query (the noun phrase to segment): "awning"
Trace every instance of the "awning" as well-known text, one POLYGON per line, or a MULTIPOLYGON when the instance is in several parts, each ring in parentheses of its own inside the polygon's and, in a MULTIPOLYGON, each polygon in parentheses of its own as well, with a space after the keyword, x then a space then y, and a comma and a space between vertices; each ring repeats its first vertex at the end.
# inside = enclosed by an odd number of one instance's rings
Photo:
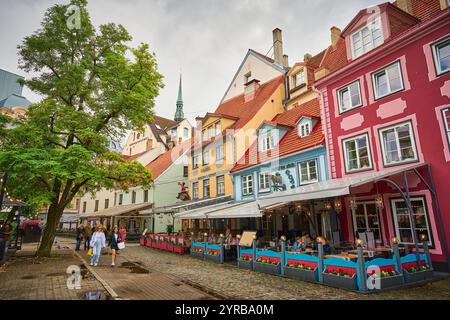
POLYGON ((333 179, 319 182, 272 194, 267 196, 261 197, 256 200, 260 207, 266 207, 271 206, 277 203, 284 202, 302 201, 316 199, 328 198, 346 195, 350 194, 351 188, 363 185, 384 178, 407 171, 419 168, 427 165, 428 164, 420 163, 397 169, 387 170, 377 172, 369 174, 343 178, 333 179))
POLYGON ((233 204, 233 201, 229 201, 225 203, 220 203, 202 207, 194 209, 183 211, 175 214, 174 217, 180 219, 200 219, 205 218, 205 214, 206 214, 219 210, 229 207, 232 202, 233 204))
POLYGON ((180 219, 214 219, 237 218, 248 218, 261 217, 262 215, 261 211, 256 201, 252 200, 250 201, 236 202, 232 201, 215 205, 207 206, 202 208, 194 209, 176 214, 175 213, 175 218, 180 219))
POLYGON ((146 209, 151 207, 153 205, 150 203, 141 203, 139 204, 132 204, 117 206, 102 210, 92 213, 84 213, 80 214, 81 219, 82 218, 87 217, 107 217, 116 216, 146 209))

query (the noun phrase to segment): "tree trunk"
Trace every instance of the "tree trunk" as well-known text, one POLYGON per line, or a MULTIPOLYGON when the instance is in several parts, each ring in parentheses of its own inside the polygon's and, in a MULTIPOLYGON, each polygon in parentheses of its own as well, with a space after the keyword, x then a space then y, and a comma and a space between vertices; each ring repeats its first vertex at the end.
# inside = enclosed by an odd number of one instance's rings
POLYGON ((36 256, 43 257, 49 257, 51 253, 52 247, 54 241, 56 228, 64 211, 64 208, 60 208, 58 205, 52 204, 49 208, 47 215, 47 221, 46 226, 43 233, 39 247, 36 253, 36 256))

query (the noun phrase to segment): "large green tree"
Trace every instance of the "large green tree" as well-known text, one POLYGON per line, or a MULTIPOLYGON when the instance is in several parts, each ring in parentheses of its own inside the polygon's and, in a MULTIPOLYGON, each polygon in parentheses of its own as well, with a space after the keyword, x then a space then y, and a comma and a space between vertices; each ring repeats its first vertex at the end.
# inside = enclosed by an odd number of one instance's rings
POLYGON ((138 162, 126 162, 121 155, 110 150, 111 141, 120 140, 127 129, 141 129, 143 125, 153 120, 154 101, 163 85, 162 76, 157 70, 157 63, 147 44, 142 44, 136 48, 129 47, 130 36, 123 26, 111 23, 94 27, 86 10, 87 0, 72 0, 69 5, 54 5, 48 9, 39 29, 25 38, 18 47, 20 56, 19 63, 20 68, 36 75, 23 83, 42 97, 41 102, 31 105, 25 118, 16 120, 13 127, 6 129, 0 125, 2 132, 0 159, 0 171, 9 171, 9 188, 13 196, 37 206, 48 206, 47 222, 37 256, 50 256, 56 228, 65 208, 69 206, 74 197, 81 192, 94 192, 102 188, 127 188, 134 185, 150 186, 151 173, 138 162))

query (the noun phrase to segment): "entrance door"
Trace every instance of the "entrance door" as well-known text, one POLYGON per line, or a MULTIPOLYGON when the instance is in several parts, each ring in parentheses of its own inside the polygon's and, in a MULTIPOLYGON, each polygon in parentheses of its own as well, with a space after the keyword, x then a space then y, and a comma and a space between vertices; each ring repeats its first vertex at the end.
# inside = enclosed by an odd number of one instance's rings
POLYGON ((365 202, 358 202, 357 207, 353 215, 353 221, 354 229, 355 233, 358 233, 368 231, 373 231, 375 242, 382 242, 381 235, 381 229, 378 212, 374 201, 369 201, 365 202))

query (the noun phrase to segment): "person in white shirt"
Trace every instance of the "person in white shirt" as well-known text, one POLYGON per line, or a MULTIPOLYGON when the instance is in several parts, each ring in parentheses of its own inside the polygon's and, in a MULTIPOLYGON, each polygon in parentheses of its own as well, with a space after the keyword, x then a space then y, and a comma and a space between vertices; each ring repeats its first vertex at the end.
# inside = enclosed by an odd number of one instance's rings
POLYGON ((104 231, 103 233, 103 228, 101 224, 97 225, 96 230, 92 236, 90 243, 90 247, 93 248, 93 256, 92 254, 90 265, 93 266, 97 266, 98 264, 101 251, 105 246, 106 241, 104 231))

